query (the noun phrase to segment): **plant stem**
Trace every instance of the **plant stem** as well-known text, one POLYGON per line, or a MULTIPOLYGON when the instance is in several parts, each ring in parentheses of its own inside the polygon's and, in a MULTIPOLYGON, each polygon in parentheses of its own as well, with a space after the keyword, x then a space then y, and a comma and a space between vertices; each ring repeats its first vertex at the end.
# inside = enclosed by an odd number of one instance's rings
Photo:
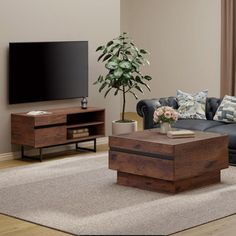
POLYGON ((126 120, 125 119, 124 117, 125 109, 126 102, 125 93, 125 86, 123 86, 123 101, 122 114, 122 121, 126 120))

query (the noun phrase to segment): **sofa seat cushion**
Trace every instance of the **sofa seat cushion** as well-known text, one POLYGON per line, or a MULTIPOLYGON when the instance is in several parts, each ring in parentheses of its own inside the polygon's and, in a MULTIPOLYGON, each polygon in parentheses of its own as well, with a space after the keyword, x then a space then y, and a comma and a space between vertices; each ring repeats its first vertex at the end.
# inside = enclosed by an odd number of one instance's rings
POLYGON ((212 127, 222 126, 223 122, 215 121, 211 120, 191 119, 181 119, 179 120, 171 126, 175 128, 189 129, 190 130, 195 130, 204 131, 212 127))
POLYGON ((225 124, 227 125, 223 125, 212 127, 206 130, 208 132, 214 132, 221 133, 225 133, 229 135, 229 148, 234 149, 236 149, 236 124, 225 124))

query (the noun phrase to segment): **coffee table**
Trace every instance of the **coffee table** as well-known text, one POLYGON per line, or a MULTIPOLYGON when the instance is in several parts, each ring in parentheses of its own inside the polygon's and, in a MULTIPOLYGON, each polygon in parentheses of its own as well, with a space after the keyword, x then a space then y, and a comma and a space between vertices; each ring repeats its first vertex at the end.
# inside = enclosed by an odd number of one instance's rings
POLYGON ((228 135, 222 134, 195 131, 195 137, 191 138, 184 138, 172 139, 167 137, 166 135, 160 134, 158 129, 151 129, 127 134, 115 135, 109 137, 109 168, 117 171, 117 184, 135 187, 143 189, 165 192, 175 193, 211 184, 220 182, 220 171, 225 168, 228 168, 228 135))

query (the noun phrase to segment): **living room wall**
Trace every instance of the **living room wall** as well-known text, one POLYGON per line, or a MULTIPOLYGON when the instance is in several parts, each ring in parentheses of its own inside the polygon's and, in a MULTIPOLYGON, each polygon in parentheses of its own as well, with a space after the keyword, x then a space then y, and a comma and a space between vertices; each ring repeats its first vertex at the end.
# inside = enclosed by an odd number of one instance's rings
MULTIPOLYGON (((136 41, 138 46, 149 50, 151 54, 149 57, 151 63, 150 67, 145 67, 144 71, 152 75, 153 79, 150 83, 151 89, 151 94, 147 91, 144 95, 140 95, 139 99, 146 98, 163 97, 165 96, 176 95, 176 89, 180 89, 188 92, 196 92, 205 89, 209 89, 209 96, 220 96, 220 40, 221 0, 125 0, 121 0, 121 31, 129 32, 130 36, 136 41)), ((127 111, 135 111, 137 102, 132 96, 128 100, 127 111)))
POLYGON ((47 41, 80 40, 89 40, 89 106, 106 107, 106 120, 107 124, 106 129, 108 135, 111 129, 111 121, 119 117, 119 109, 114 109, 114 107, 119 107, 120 103, 119 98, 111 97, 105 101, 102 95, 98 95, 97 87, 92 85, 100 73, 104 71, 104 66, 97 63, 97 53, 94 52, 97 46, 120 34, 120 0, 39 0, 1 0, 0 3, 0 94, 0 154, 13 151, 10 142, 10 114, 14 112, 20 112, 34 110, 42 110, 50 108, 80 106, 80 99, 72 99, 68 100, 12 105, 8 105, 7 92, 7 75, 8 43, 18 41, 47 41))

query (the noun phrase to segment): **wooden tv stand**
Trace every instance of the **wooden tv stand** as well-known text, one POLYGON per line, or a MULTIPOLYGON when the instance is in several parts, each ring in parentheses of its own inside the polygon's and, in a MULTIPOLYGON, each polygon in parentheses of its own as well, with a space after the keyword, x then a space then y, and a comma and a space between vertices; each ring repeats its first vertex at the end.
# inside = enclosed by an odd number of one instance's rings
POLYGON ((91 107, 84 109, 77 107, 73 108, 53 109, 46 111, 51 113, 50 114, 38 115, 27 115, 27 113, 17 113, 11 114, 11 143, 21 145, 21 152, 22 158, 26 157, 24 153, 24 147, 26 146, 39 149, 40 153, 39 157, 42 162, 42 149, 49 147, 74 143, 76 144, 76 149, 82 149, 91 150, 96 152, 96 139, 105 136, 105 109, 95 108, 91 107), (91 140, 94 141, 94 148, 90 149, 78 147, 78 143, 91 140), (71 133, 78 132, 83 132, 87 131, 79 137, 75 135, 71 138, 71 133))

